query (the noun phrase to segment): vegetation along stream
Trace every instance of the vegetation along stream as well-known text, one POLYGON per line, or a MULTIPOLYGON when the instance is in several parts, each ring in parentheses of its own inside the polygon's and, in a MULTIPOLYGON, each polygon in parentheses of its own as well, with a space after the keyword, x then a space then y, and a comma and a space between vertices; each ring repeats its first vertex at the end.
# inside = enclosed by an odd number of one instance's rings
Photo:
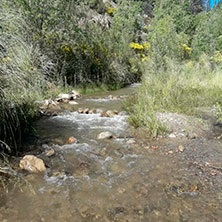
POLYGON ((0 0, 0 222, 222 222, 222 48, 222 1, 199 0, 32 0, 0 0))
POLYGON ((39 141, 32 146, 39 147, 29 152, 43 159, 47 167, 46 171, 41 174, 28 174, 24 172, 18 172, 25 177, 26 183, 9 191, 11 192, 1 194, 0 221, 8 222, 55 221, 80 222, 87 221, 113 221, 136 222, 140 221, 149 222, 173 221, 177 222, 193 221, 197 222, 212 221, 221 221, 222 215, 222 166, 220 161, 222 154, 220 141, 211 136, 194 138, 183 137, 159 139, 152 140, 147 138, 146 133, 137 132, 128 125, 126 113, 121 110, 121 100, 135 89, 135 84, 130 87, 113 92, 111 97, 108 93, 101 93, 92 97, 88 96, 78 101, 79 105, 74 106, 77 111, 67 111, 73 109, 70 104, 59 116, 40 119, 35 125, 39 135, 39 141), (79 108, 97 109, 97 113, 87 114, 81 113, 79 108), (105 131, 111 132, 112 138, 98 139, 98 135, 105 131), (98 109, 105 111, 113 109, 115 113, 109 117, 103 116, 98 109), (67 144, 65 140, 73 136, 77 139, 78 143, 67 144), (53 149, 53 154, 47 153, 53 149))

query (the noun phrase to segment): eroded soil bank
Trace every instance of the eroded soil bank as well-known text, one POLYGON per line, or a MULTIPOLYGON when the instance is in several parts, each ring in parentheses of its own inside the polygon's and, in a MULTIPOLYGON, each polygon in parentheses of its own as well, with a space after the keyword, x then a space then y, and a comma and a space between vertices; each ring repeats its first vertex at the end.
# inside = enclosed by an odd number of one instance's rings
POLYGON ((132 129, 127 122, 128 115, 121 110, 121 101, 134 90, 134 86, 111 93, 113 97, 109 97, 109 93, 101 94, 81 99, 78 105, 67 106, 65 111, 54 117, 43 118, 36 123, 39 138, 37 142, 33 143, 28 154, 33 154, 44 160, 47 170, 42 174, 32 174, 22 171, 18 173, 26 178, 26 183, 1 195, 0 210, 0 221, 9 222, 25 222, 48 221, 87 222, 91 221, 106 222, 116 221, 121 222, 186 222, 191 221, 196 222, 221 221, 222 215, 222 144, 220 138, 220 127, 215 125, 211 119, 206 118, 197 122, 185 117, 164 114, 166 122, 176 121, 180 129, 163 138, 150 139, 145 131, 132 129), (86 113, 76 112, 80 109, 98 109, 115 111, 115 115, 105 116, 100 113, 86 113), (99 140, 98 134, 106 131, 112 133, 112 138, 99 140), (74 136, 79 143, 66 144, 67 139, 74 136), (53 155, 47 155, 48 151, 54 149, 53 155))

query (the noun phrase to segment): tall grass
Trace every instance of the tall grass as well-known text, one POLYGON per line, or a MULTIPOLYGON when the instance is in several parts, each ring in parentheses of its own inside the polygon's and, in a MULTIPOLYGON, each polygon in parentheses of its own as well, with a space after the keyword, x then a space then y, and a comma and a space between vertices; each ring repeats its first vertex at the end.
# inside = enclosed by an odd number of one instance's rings
POLYGON ((168 62, 168 68, 163 70, 155 70, 148 66, 146 68, 147 70, 143 80, 142 85, 138 90, 136 95, 132 98, 126 104, 131 115, 130 121, 134 126, 141 127, 146 127, 149 131, 151 135, 155 136, 158 134, 162 133, 167 129, 157 120, 157 113, 162 112, 169 112, 186 114, 191 115, 197 115, 198 113, 196 108, 203 107, 208 107, 222 101, 221 97, 222 93, 222 70, 218 68, 213 70, 210 62, 205 56, 198 62, 187 61, 182 65, 174 61, 168 62))
MULTIPOLYGON (((23 132, 29 125, 31 119, 35 114, 35 108, 34 101, 42 98, 43 92, 47 85, 47 82, 43 74, 50 68, 50 61, 44 58, 39 51, 39 49, 27 40, 26 34, 29 27, 21 16, 18 10, 8 8, 5 1, 3 1, 0 10, 0 30, 1 34, 0 41, 0 117, 0 139, 15 148, 17 148, 21 140, 23 132)), ((1 144, 1 148, 6 147, 1 144)))

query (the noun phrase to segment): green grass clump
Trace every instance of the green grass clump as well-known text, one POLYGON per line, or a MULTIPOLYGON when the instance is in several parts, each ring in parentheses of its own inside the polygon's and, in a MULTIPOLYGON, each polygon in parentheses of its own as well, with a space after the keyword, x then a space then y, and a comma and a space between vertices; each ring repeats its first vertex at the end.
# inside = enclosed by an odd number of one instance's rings
POLYGON ((152 70, 152 66, 147 68, 147 72, 144 77, 142 85, 138 90, 135 96, 127 102, 126 107, 131 114, 130 121, 134 126, 141 127, 146 127, 149 131, 151 135, 155 136, 160 133, 162 133, 166 130, 156 117, 157 112, 169 112, 186 114, 191 115, 197 115, 197 107, 209 107, 221 101, 222 89, 222 70, 220 69, 211 70, 211 64, 205 58, 197 63, 190 61, 187 62, 182 65, 175 62, 169 63, 168 69, 160 70, 152 70))
MULTIPOLYGON (((45 57, 42 56, 37 46, 34 46, 33 43, 28 41, 26 34, 29 29, 29 27, 18 11, 5 7, 5 2, 4 1, 0 8, 0 30, 1 34, 0 43, 0 116, 0 139, 12 147, 14 153, 18 151, 18 148, 25 131, 30 127, 30 123, 35 115, 37 110, 34 101, 43 99, 43 93, 47 87, 47 80, 44 75, 44 74, 49 67, 49 60, 45 57)), ((5 150, 6 146, 4 144, 0 144, 0 152, 5 150)))

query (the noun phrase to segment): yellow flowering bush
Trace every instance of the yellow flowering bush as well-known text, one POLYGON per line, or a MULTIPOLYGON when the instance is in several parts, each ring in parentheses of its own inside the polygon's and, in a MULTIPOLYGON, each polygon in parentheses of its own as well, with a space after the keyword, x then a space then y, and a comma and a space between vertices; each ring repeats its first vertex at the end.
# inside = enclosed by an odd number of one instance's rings
POLYGON ((146 51, 150 49, 150 44, 148 43, 139 44, 139 43, 132 42, 131 44, 130 42, 130 48, 137 50, 138 54, 137 52, 137 57, 139 57, 142 62, 144 62, 148 60, 148 59, 147 55, 144 54, 146 51))

